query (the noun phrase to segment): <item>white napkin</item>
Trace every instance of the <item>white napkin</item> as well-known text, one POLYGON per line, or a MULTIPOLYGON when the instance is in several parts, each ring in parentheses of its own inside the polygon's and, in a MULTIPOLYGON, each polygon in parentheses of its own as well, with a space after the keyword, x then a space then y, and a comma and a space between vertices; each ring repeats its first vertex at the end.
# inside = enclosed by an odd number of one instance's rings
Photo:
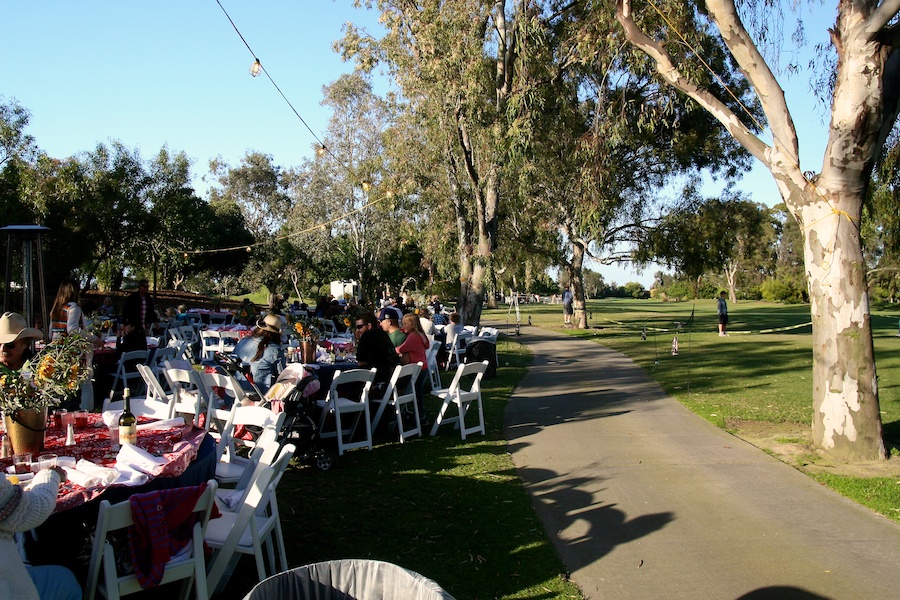
POLYGON ((65 467, 69 480, 85 488, 96 487, 104 487, 116 481, 119 477, 119 472, 113 468, 106 468, 86 460, 82 459, 77 461, 75 468, 65 467))
POLYGON ((108 427, 114 424, 117 424, 120 417, 123 411, 121 410, 111 410, 109 411, 104 411, 102 414, 102 419, 105 425, 108 427))
POLYGON ((142 485, 148 481, 149 481, 149 476, 141 471, 138 471, 122 463, 116 462, 116 469, 119 473, 119 477, 114 483, 127 486, 135 486, 142 485))
POLYGON ((116 467, 121 473, 124 469, 144 473, 148 475, 156 475, 167 463, 167 459, 160 457, 156 457, 144 450, 132 444, 122 444, 116 460, 116 467))
POLYGON ((136 426, 138 431, 154 429, 167 429, 184 426, 184 419, 181 417, 175 417, 175 418, 157 421, 150 423, 140 424, 136 426))

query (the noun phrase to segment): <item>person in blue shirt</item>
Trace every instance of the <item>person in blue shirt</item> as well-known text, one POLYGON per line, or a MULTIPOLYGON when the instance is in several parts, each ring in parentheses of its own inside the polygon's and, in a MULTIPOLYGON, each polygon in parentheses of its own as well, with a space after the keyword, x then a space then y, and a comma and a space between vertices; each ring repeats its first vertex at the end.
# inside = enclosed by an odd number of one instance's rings
MULTIPOLYGON (((281 337, 282 323, 280 318, 273 314, 267 314, 262 320, 258 321, 251 335, 240 340, 234 349, 234 353, 241 361, 250 365, 251 373, 254 383, 261 393, 265 394, 274 382, 284 362, 284 351, 281 345, 281 337)), ((243 380, 242 376, 238 375, 238 379, 243 380)))

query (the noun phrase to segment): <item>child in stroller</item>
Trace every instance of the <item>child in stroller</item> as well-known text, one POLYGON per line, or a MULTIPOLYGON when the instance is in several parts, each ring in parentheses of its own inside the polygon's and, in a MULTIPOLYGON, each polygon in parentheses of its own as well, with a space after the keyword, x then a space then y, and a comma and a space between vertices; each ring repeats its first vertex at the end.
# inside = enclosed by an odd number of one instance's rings
MULTIPOLYGON (((289 441, 297 447, 296 456, 323 471, 331 468, 335 461, 335 453, 321 445, 318 428, 312 414, 314 406, 310 398, 320 389, 320 383, 315 373, 304 368, 302 364, 294 363, 286 366, 266 393, 262 395, 254 385, 256 393, 245 398, 244 403, 251 403, 271 409, 276 413, 284 412, 286 416, 279 435, 279 441, 282 446, 289 441)), ((248 369, 232 355, 215 353, 215 366, 233 375, 237 371, 241 371, 252 385, 252 378, 248 369)))

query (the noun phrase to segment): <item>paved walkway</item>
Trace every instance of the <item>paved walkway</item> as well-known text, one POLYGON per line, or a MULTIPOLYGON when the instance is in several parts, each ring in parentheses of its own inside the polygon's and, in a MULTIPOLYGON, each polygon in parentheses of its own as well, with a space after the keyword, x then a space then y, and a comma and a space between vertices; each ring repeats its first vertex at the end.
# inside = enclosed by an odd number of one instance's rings
POLYGON ((532 327, 523 327, 521 339, 534 352, 535 362, 508 404, 505 427, 513 459, 547 531, 574 580, 588 599, 680 599, 790 598, 869 599, 900 598, 900 526, 843 498, 767 454, 699 418, 664 393, 646 373, 625 356, 598 345, 532 327))

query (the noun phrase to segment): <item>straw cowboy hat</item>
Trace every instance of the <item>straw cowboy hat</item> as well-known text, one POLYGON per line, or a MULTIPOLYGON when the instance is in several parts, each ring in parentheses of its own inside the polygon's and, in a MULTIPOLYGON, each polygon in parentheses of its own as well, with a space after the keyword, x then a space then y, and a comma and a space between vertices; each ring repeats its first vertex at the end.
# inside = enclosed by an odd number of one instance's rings
POLYGON ((279 317, 273 314, 267 314, 265 317, 257 322, 257 327, 262 330, 277 334, 281 334, 281 321, 279 317))
POLYGON ((20 314, 12 312, 5 312, 0 319, 0 343, 10 343, 22 339, 43 339, 43 332, 38 329, 26 326, 25 318, 20 314))

